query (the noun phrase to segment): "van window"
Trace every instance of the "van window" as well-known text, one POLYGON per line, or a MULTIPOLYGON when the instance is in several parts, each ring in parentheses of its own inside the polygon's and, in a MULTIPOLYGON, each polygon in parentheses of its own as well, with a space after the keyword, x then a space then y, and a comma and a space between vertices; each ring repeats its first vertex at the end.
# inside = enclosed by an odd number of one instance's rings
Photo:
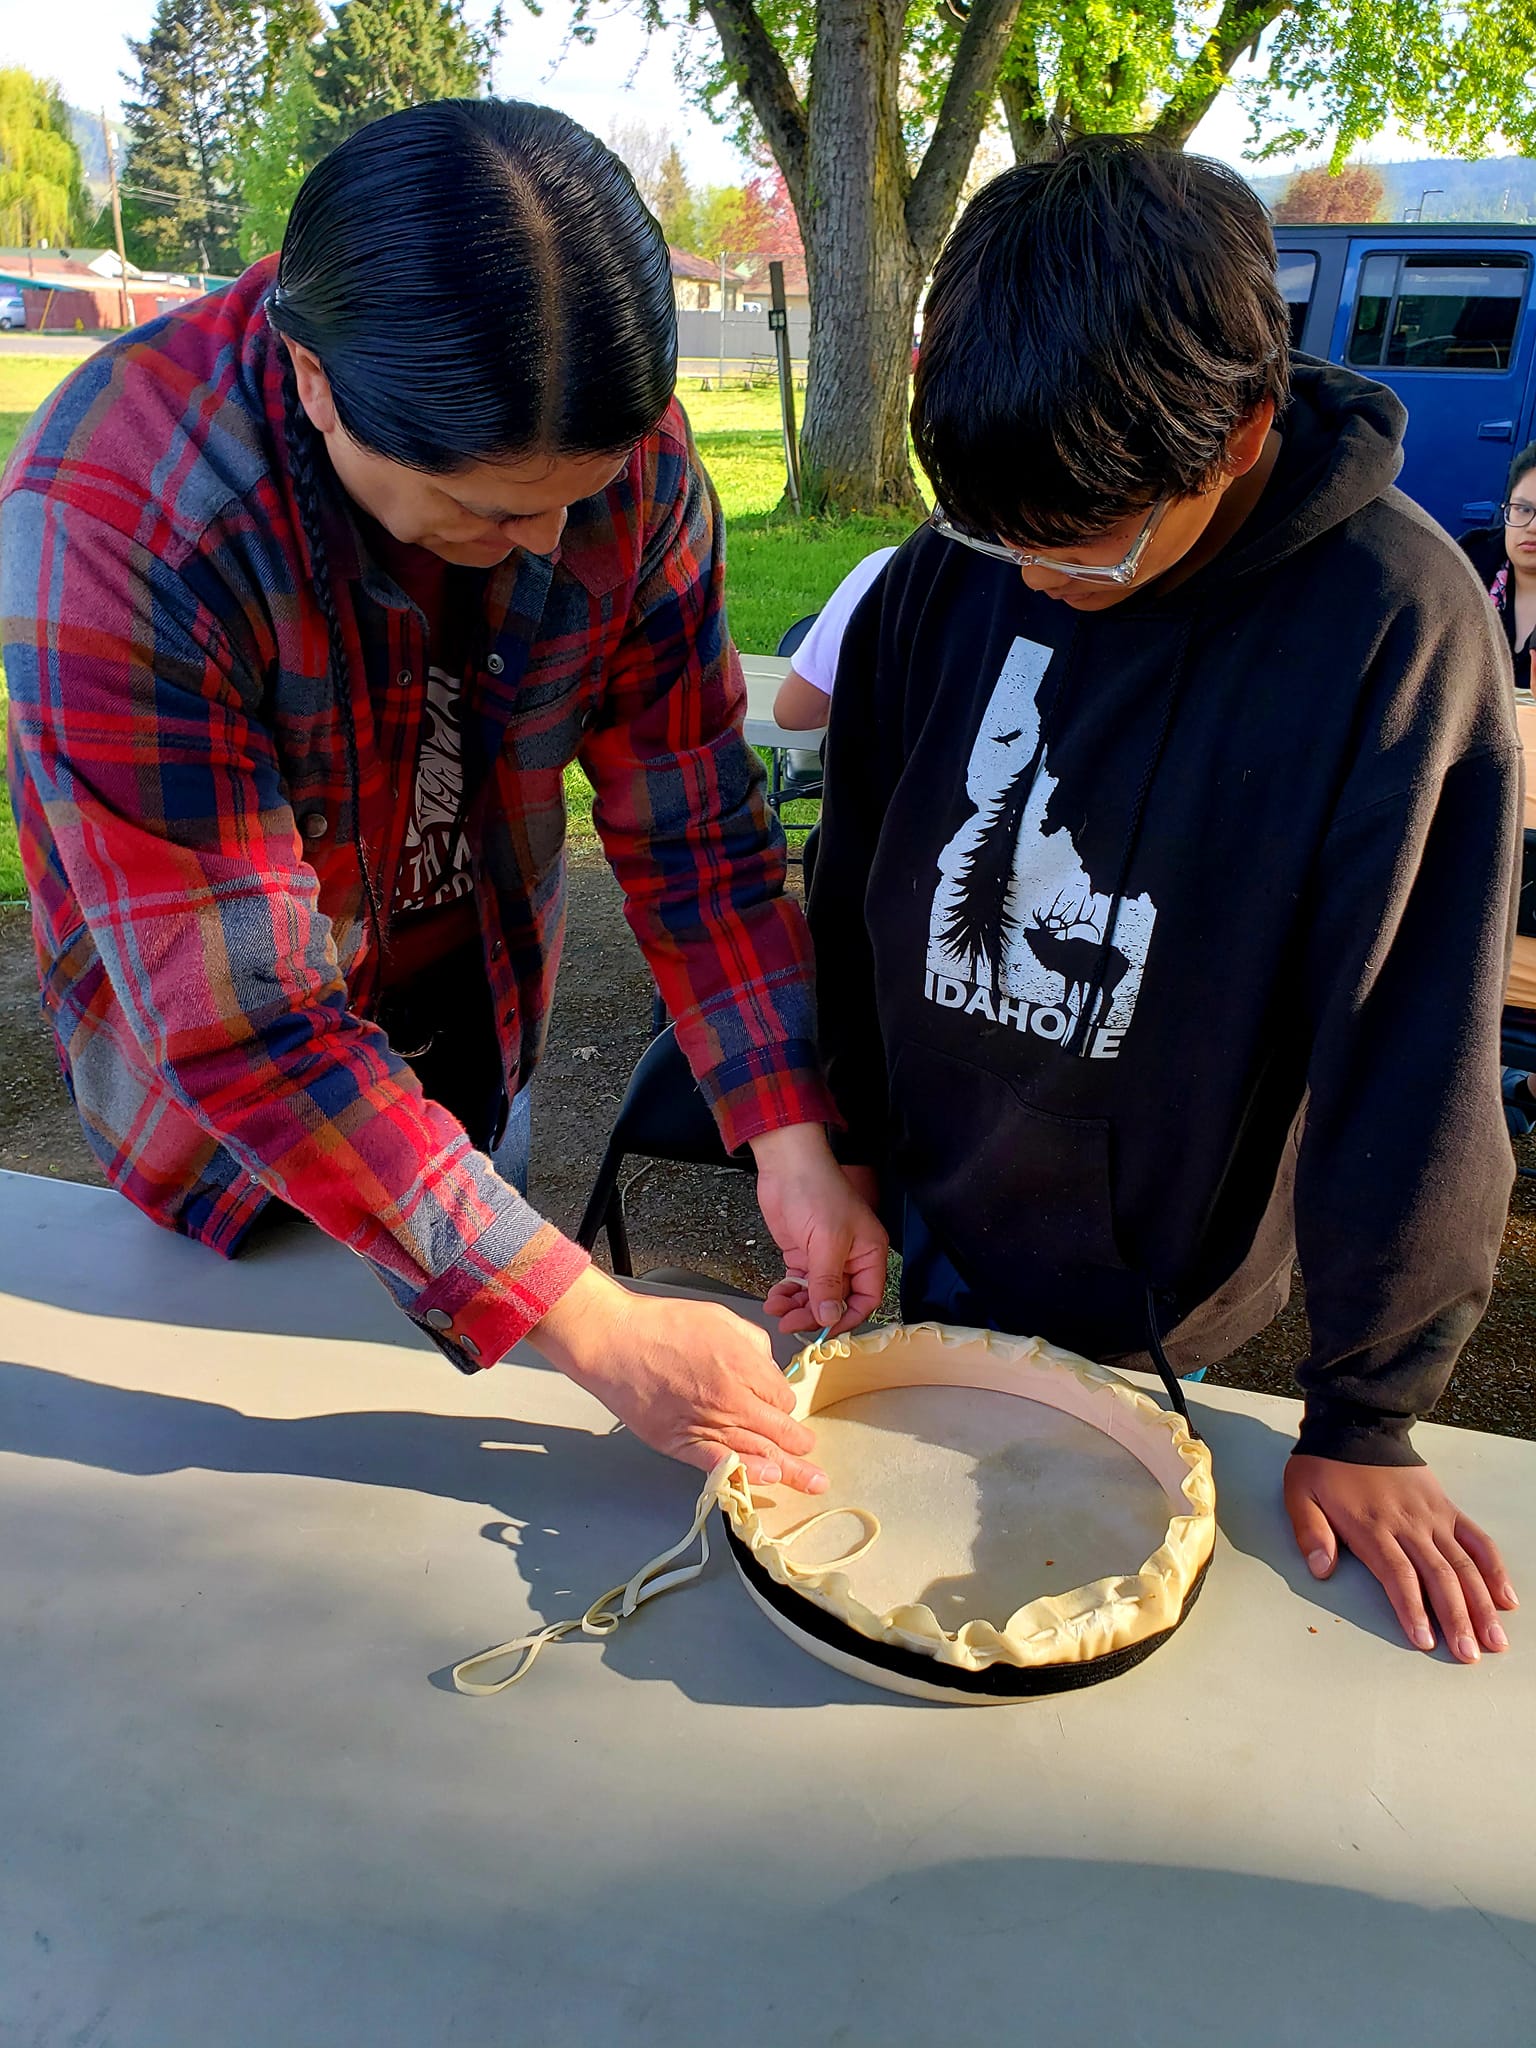
POLYGON ((1394 293, 1399 266, 1399 257, 1379 254, 1367 257, 1361 265, 1353 330, 1347 358, 1351 363, 1380 365, 1383 339, 1394 293))
POLYGON ((1287 250, 1280 252, 1277 269, 1277 282, 1288 309, 1290 321, 1290 347, 1299 350, 1317 276, 1318 260, 1316 253, 1287 250))
POLYGON ((1528 258, 1518 254, 1421 256, 1372 254, 1361 265, 1354 322, 1346 359, 1353 364, 1414 368, 1502 371, 1509 369, 1529 268, 1528 258))

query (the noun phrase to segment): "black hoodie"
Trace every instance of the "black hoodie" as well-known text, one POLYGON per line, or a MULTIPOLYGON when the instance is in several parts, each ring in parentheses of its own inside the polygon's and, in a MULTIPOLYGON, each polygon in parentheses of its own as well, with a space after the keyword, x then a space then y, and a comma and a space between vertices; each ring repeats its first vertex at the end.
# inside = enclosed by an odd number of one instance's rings
POLYGON ((1287 1139, 1306 1100, 1293 1214, 1312 1330, 1301 1449, 1363 1463, 1414 1464, 1410 1423, 1433 1404, 1487 1302, 1513 1172, 1498 1087, 1498 1022, 1510 940, 1520 786, 1508 650, 1472 568, 1439 528, 1394 488, 1404 411, 1381 386, 1299 358, 1278 461, 1259 503, 1226 549, 1181 586, 1087 614, 1028 591, 1016 572, 925 529, 900 551, 849 627, 832 704, 827 801, 812 906, 824 1048, 852 1156, 890 1168, 993 1322, 1109 1360, 1144 1347, 1149 1299, 1165 1332, 1226 1296, 1224 1350, 1269 1318, 1291 1246, 1287 1139), (1232 1308, 1268 1235, 1246 1318, 1232 1308))

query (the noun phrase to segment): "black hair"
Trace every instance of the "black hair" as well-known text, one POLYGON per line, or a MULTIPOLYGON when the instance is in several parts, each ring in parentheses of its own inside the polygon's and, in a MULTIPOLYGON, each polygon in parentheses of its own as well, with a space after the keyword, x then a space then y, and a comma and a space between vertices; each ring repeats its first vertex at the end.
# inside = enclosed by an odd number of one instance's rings
POLYGON ((1536 471, 1536 440, 1524 446, 1514 457, 1509 469, 1506 487, 1506 500, 1511 497, 1518 486, 1532 471, 1536 471))
MULTIPOLYGON (((267 318, 278 334, 313 351, 325 370, 340 423, 359 445, 418 470, 443 476, 479 461, 541 453, 564 456, 620 453, 658 424, 671 400, 676 376, 676 317, 667 241, 622 162, 592 135, 558 111, 522 102, 460 99, 412 107, 364 127, 327 156, 304 181, 288 222, 267 318)), ((299 398, 291 355, 283 350, 284 443, 311 566, 312 587, 328 625, 330 668, 347 747, 352 819, 370 921, 382 943, 386 919, 360 830, 358 750, 348 660, 325 550, 321 502, 327 466, 299 398)))
POLYGON ((480 461, 540 453, 574 456, 622 451, 658 424, 672 396, 676 369, 676 315, 667 244, 623 163, 590 133, 556 110, 520 102, 461 99, 412 107, 362 128, 317 165, 299 191, 285 234, 269 316, 277 331, 314 352, 325 370, 342 426, 361 446, 416 469, 441 475, 480 461))
POLYGON ((1275 279, 1276 251, 1264 207, 1236 171, 1141 137, 1099 135, 1067 139, 1053 160, 1013 167, 983 188, 964 213, 939 258, 926 306, 912 416, 915 446, 943 507, 963 526, 1025 544, 1064 545, 1095 535, 1158 498, 1201 491, 1219 478, 1233 432, 1269 398, 1281 410, 1289 393, 1289 319, 1275 279))

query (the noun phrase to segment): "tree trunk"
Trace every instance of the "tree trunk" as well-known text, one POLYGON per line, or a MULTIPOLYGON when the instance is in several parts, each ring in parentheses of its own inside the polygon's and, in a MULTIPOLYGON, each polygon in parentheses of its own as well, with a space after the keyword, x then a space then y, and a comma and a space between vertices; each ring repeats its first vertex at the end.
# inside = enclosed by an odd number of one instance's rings
MULTIPOLYGON (((998 82, 998 91, 1016 163, 1029 164, 1047 154, 1053 146, 1051 116, 1042 85, 1037 51, 1027 25, 1019 30, 1002 67, 998 82)), ((1058 120, 1065 117, 1066 109, 1059 96, 1054 111, 1058 120)))
POLYGON ((917 295, 922 281, 904 214, 910 179, 902 149, 898 96, 904 8, 893 0, 823 0, 818 10, 805 203, 799 210, 807 258, 811 311, 809 370, 802 455, 803 498, 809 510, 846 510, 915 505, 920 501, 907 454, 907 396, 917 295))
POLYGON ((805 245, 811 302, 810 358, 802 460, 803 501, 812 510, 856 511, 921 504, 907 455, 907 396, 917 297, 954 213, 997 83, 1021 0, 972 0, 934 129, 915 178, 908 168, 900 96, 902 45, 908 0, 819 0, 809 105, 802 104, 786 66, 752 0, 701 0, 783 172, 805 245))
POLYGON ((1195 129, 1214 103, 1240 56, 1251 47, 1256 51, 1261 34, 1293 5, 1293 0, 1223 0, 1222 10, 1203 47, 1195 53, 1149 131, 1159 139, 1181 150, 1186 147, 1195 129))

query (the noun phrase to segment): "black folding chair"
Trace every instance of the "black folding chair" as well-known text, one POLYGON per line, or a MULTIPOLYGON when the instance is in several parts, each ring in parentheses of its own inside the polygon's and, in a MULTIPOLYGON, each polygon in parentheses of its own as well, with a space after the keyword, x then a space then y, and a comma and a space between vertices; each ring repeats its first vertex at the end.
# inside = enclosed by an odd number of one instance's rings
POLYGON ((714 1119, 668 1024, 652 1041, 634 1068, 575 1239, 590 1252, 600 1232, 606 1231, 614 1273, 633 1278, 621 1175, 626 1159, 634 1157, 753 1172, 756 1168, 749 1149, 737 1158, 727 1152, 714 1119))
MULTIPOLYGON (((797 831, 809 831, 812 827, 804 823, 785 820, 782 815, 784 805, 791 802, 819 800, 824 792, 820 741, 803 751, 815 757, 814 768, 809 762, 795 763, 790 753, 802 751, 774 748, 771 755, 768 797, 769 804, 780 817, 786 834, 797 831)), ((818 615, 813 613, 798 620, 782 635, 776 650, 780 657, 792 657, 798 650, 818 615)))
POLYGON ((809 832, 804 844, 802 856, 803 883, 806 900, 809 902, 819 850, 821 826, 819 819, 809 832))

